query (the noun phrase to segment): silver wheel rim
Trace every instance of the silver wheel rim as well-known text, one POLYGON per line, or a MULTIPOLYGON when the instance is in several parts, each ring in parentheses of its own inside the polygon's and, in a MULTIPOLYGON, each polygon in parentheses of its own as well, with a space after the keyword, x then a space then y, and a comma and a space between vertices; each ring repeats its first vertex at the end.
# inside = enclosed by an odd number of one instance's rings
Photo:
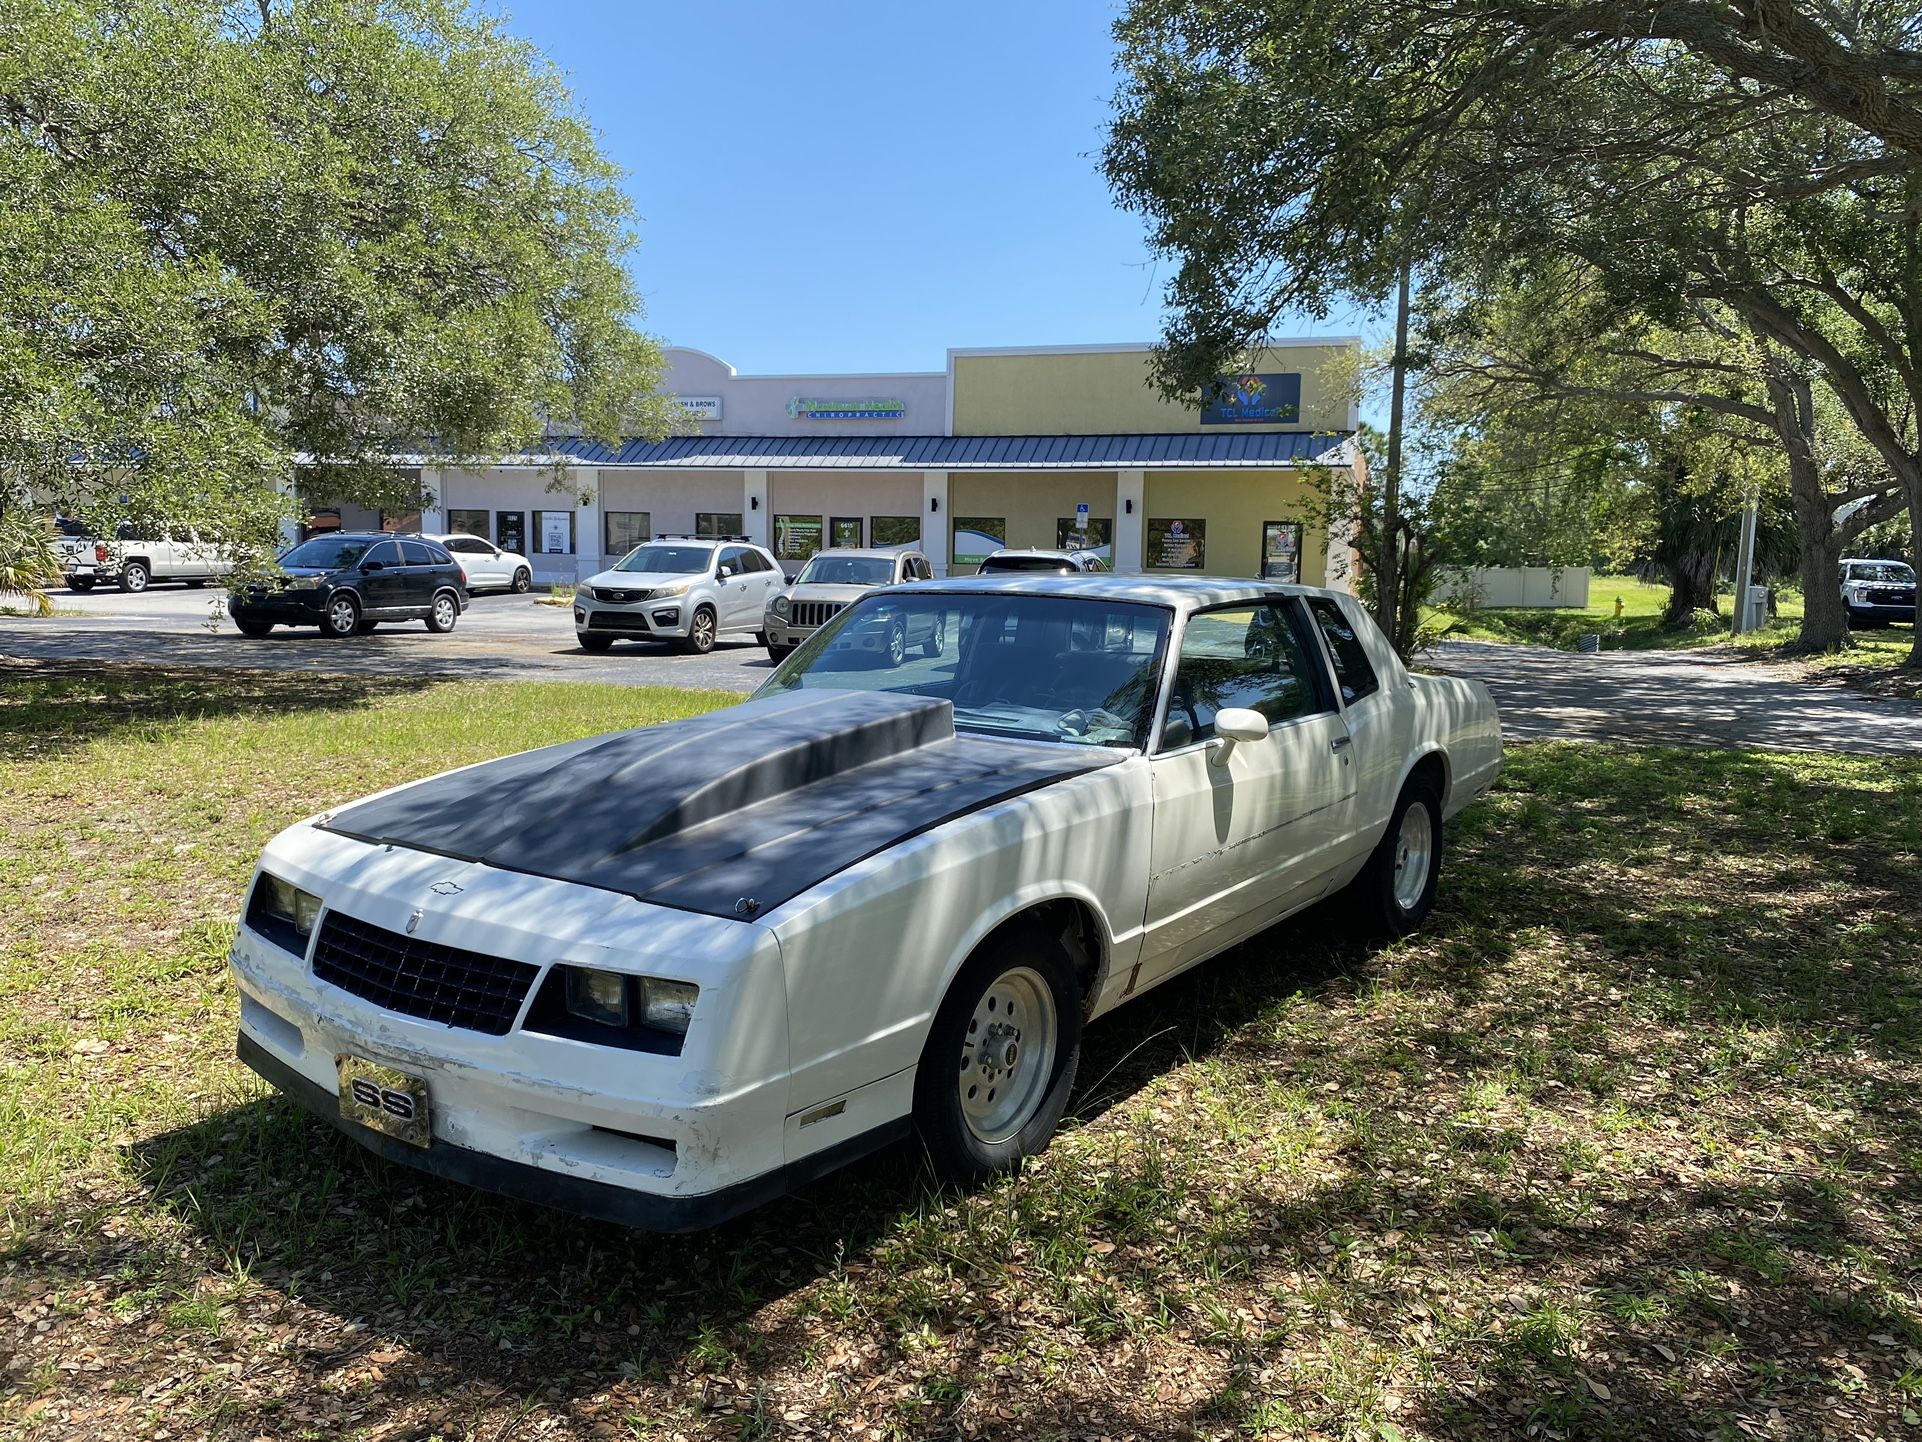
POLYGON ((887 653, 890 663, 897 665, 904 659, 906 650, 905 626, 898 624, 889 631, 887 653))
POLYGON ((1433 823, 1428 807, 1416 802, 1404 814, 1397 840, 1393 892, 1396 903, 1404 911, 1413 910, 1418 904, 1426 888, 1433 852, 1433 823))
POLYGON ((148 581, 147 573, 140 567, 132 567, 127 570, 126 576, 128 589, 136 593, 144 590, 148 581))
POLYGON ((957 1082, 961 1113, 971 1133, 984 1144, 997 1145, 1015 1137, 1034 1115, 1051 1081, 1060 1031, 1052 991, 1039 973, 1026 966, 1006 971, 992 983, 977 1004, 963 1040, 957 1082))
POLYGON ((714 631, 714 622, 710 613, 702 611, 695 616, 693 626, 693 635, 696 645, 701 649, 706 649, 712 642, 714 631))
POLYGON ((518 570, 515 575, 513 584, 516 593, 526 593, 531 587, 531 579, 529 573, 525 570, 518 570))
POLYGON ((452 600, 444 596, 437 599, 435 606, 435 616, 437 625, 442 629, 451 628, 454 622, 454 613, 452 600))
POLYGON ((334 602, 330 610, 330 620, 333 629, 344 634, 353 630, 357 623, 357 617, 352 603, 344 599, 334 602))

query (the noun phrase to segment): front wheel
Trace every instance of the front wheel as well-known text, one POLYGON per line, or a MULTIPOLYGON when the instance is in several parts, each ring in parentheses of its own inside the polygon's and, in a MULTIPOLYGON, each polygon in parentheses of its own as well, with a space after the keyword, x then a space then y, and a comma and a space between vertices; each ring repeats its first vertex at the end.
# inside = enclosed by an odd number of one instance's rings
POLYGON ((453 630, 458 619, 460 610, 458 602, 452 593, 444 591, 435 595, 426 622, 427 629, 434 634, 443 634, 453 630))
POLYGON ((331 638, 340 639, 356 634, 360 621, 360 607, 352 595, 342 594, 333 597, 329 602, 321 624, 322 634, 331 638))
POLYGON ((767 650, 771 661, 777 664, 783 660, 792 653, 795 647, 791 645, 779 645, 772 643, 768 643, 767 650))
POLYGON ((897 667, 903 663, 906 655, 907 646, 905 621, 897 619, 890 627, 885 640, 886 649, 885 653, 887 664, 892 667, 897 667))
POLYGON ((526 594, 531 588, 531 572, 527 567, 516 568, 512 582, 512 591, 517 594, 526 594))
POLYGON ((1377 936, 1400 937, 1417 930, 1432 909, 1437 891, 1442 859, 1442 821, 1439 795, 1432 780, 1417 776, 1405 785, 1385 832, 1368 862, 1349 888, 1355 902, 1355 914, 1365 930, 1377 936))
POLYGON ((122 571, 119 582, 122 592, 139 593, 147 589, 151 579, 150 572, 145 564, 137 561, 127 562, 122 571))
POLYGON ((690 624, 689 634, 684 643, 685 649, 695 654, 706 655, 713 649, 717 636, 717 615, 711 607, 704 605, 696 609, 690 624))
POLYGON ((613 643, 612 637, 589 633, 577 632, 577 643, 584 652, 601 653, 608 651, 613 643))
POLYGON ((1044 1149, 1064 1112, 1079 1060, 1081 1012, 1073 965, 1059 939, 1038 928, 1022 927, 990 940, 961 968, 936 1014, 915 1078, 914 1121, 934 1172, 943 1181, 965 1186, 978 1184, 997 1172, 1017 1169, 1023 1159, 1044 1149))

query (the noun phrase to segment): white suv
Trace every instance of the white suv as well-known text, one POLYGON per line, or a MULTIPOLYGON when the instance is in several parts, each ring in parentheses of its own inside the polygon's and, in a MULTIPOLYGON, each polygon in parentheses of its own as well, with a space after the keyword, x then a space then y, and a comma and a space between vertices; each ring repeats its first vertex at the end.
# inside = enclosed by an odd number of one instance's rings
POLYGON ((578 644, 586 651, 604 651, 620 638, 674 640, 693 653, 706 654, 724 632, 749 630, 765 645, 762 623, 767 602, 784 584, 784 576, 770 552, 741 538, 705 539, 664 537, 639 545, 610 569, 598 573, 577 586, 574 613, 578 644))

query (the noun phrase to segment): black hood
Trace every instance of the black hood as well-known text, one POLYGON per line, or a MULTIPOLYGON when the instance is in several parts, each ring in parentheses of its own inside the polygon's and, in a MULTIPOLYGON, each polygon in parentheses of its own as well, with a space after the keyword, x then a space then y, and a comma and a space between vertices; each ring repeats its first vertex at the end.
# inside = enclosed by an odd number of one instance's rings
POLYGON ((881 692, 797 691, 679 722, 605 735, 504 758, 338 811, 322 824, 329 830, 372 843, 397 845, 629 894, 645 902, 742 919, 772 909, 852 864, 934 826, 1026 791, 1117 762, 1121 754, 1096 748, 957 736, 949 702, 881 692))

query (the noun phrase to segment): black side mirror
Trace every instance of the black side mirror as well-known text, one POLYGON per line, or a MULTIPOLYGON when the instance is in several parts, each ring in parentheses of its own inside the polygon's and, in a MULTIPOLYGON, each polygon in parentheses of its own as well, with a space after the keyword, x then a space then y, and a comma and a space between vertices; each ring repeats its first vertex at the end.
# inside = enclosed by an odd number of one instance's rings
POLYGON ((359 569, 364 573, 368 573, 380 571, 384 569, 384 563, 377 560, 363 561, 359 569))

